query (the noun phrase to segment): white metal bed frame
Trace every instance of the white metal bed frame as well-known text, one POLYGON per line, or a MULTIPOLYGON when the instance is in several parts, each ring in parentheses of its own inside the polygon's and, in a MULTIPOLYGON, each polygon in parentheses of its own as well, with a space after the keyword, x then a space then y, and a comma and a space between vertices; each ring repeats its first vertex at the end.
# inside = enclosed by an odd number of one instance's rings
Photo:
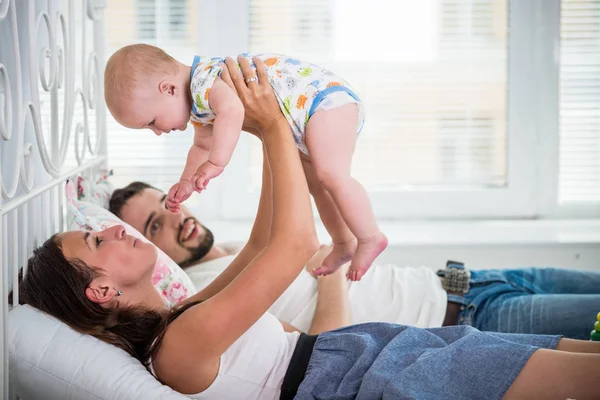
POLYGON ((65 229, 65 213, 64 182, 68 177, 78 174, 90 175, 106 163, 106 121, 103 94, 103 71, 105 54, 103 12, 106 0, 0 0, 0 138, 0 185, 2 196, 0 200, 0 324, 0 399, 16 398, 16 394, 9 390, 9 374, 7 336, 9 313, 8 296, 10 289, 14 289, 14 303, 18 305, 18 267, 24 267, 32 250, 53 234, 65 229), (80 115, 74 115, 77 104, 80 115), (41 97, 50 99, 41 102, 41 97))

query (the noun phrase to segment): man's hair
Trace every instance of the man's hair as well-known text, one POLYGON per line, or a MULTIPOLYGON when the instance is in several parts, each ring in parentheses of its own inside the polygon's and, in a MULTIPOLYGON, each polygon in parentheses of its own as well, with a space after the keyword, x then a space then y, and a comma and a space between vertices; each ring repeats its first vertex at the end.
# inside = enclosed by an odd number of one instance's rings
POLYGON ((135 181, 131 183, 123 188, 115 190, 112 195, 109 201, 109 211, 114 214, 121 219, 121 213, 122 209, 129 200, 130 198, 139 194, 146 189, 151 189, 160 190, 144 182, 135 181))
POLYGON ((175 74, 177 71, 177 61, 163 50, 157 47, 145 44, 134 44, 122 48, 118 50, 108 59, 105 70, 104 79, 105 101, 111 113, 116 103, 120 100, 130 100, 134 98, 136 88, 142 85, 151 83, 149 77, 158 77, 167 74, 175 74))

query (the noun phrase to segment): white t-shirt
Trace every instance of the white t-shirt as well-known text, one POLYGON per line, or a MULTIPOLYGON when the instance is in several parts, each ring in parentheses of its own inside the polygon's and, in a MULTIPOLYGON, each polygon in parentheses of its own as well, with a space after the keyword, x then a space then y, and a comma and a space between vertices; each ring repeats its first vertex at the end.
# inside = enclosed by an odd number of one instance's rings
MULTIPOLYGON (((425 328, 442 326, 447 305, 447 295, 434 271, 424 267, 400 267, 393 265, 382 266, 374 264, 359 282, 350 282, 349 297, 353 324, 368 322, 388 322, 425 328)), ((301 273, 269 310, 273 314, 279 319, 288 323, 303 331, 308 331, 316 308, 317 296, 317 280, 304 268, 301 273)), ((233 260, 235 255, 219 258, 190 267, 185 270, 198 290, 202 289, 215 279, 233 260)))

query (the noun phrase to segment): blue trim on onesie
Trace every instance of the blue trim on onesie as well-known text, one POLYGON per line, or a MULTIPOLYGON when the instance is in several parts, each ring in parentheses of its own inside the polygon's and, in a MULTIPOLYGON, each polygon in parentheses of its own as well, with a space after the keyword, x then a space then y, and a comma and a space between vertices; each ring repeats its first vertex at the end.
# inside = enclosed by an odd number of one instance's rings
POLYGON ((313 102, 309 111, 308 117, 310 118, 315 112, 317 107, 321 103, 325 96, 331 93, 341 91, 348 93, 351 97, 360 102, 359 98, 352 90, 345 86, 340 85, 336 86, 332 86, 323 90, 318 93, 313 102))
MULTIPOLYGON (((192 80, 194 73, 195 70, 200 60, 200 56, 195 56, 192 65, 190 75, 190 80, 192 80)), ((192 97, 192 102, 191 100, 192 106, 192 112, 195 114, 193 115, 197 115, 199 114, 196 107, 195 101, 192 97)))

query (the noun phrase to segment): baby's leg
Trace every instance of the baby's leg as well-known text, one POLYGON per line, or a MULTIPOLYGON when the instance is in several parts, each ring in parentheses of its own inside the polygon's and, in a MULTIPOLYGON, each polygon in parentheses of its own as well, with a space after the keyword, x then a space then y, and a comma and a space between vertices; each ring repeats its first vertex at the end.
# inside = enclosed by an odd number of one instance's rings
POLYGON ((320 183, 311 162, 302 154, 301 159, 310 192, 314 199, 321 219, 332 239, 333 243, 332 251, 326 256, 321 265, 313 270, 314 275, 327 275, 334 272, 341 266, 352 259, 357 246, 355 237, 348 227, 340 214, 336 205, 331 196, 320 183))
POLYGON ((352 280, 360 280, 375 259, 387 247, 387 237, 378 229, 368 196, 364 188, 350 175, 352 154, 355 146, 358 115, 357 104, 348 104, 325 111, 321 109, 311 116, 306 129, 306 142, 317 178, 321 184, 330 194, 347 226, 358 240, 358 245, 348 272, 348 278, 352 280))

